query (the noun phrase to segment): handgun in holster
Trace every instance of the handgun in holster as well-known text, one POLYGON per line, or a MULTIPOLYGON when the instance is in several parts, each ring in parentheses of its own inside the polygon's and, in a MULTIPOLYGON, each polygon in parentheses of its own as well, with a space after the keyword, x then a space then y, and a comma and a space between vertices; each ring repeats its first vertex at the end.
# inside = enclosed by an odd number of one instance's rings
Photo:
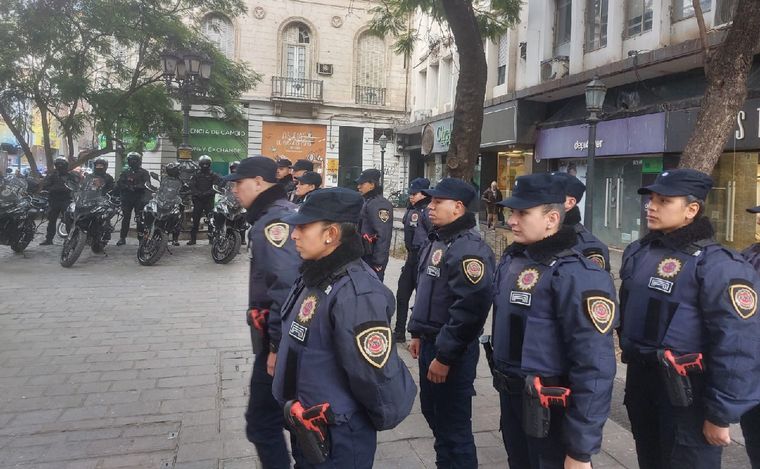
POLYGON ((525 380, 525 384, 523 400, 523 428, 527 436, 538 438, 544 438, 548 436, 551 422, 551 412, 550 407, 559 407, 566 408, 568 405, 568 400, 571 393, 570 388, 555 386, 549 387, 542 384, 541 377, 533 375, 528 375, 525 380))
POLYGON ((703 358, 701 353, 694 353, 677 356, 673 354, 671 350, 666 349, 657 351, 658 362, 661 376, 665 384, 667 394, 672 405, 676 407, 687 407, 692 405, 694 400, 694 394, 692 384, 689 375, 702 373, 704 369, 703 364, 703 358))
POLYGON ((284 409, 285 419, 289 427, 294 433, 299 446, 304 456, 310 464, 322 464, 330 457, 330 441, 328 425, 334 424, 334 415, 328 403, 318 404, 305 410, 298 400, 291 400, 286 403, 284 409))
POLYGON ((269 313, 269 309, 250 308, 245 315, 250 329, 253 354, 260 354, 264 349, 264 339, 267 326, 267 322, 269 313))
POLYGON ((378 237, 376 234, 372 235, 368 233, 364 233, 362 236, 362 242, 364 249, 365 254, 372 254, 373 250, 373 244, 377 241, 378 237))
POLYGON ((479 342, 483 347, 489 368, 493 375, 494 367, 494 357, 493 359, 494 352, 492 343, 490 335, 481 335, 479 338, 479 342))

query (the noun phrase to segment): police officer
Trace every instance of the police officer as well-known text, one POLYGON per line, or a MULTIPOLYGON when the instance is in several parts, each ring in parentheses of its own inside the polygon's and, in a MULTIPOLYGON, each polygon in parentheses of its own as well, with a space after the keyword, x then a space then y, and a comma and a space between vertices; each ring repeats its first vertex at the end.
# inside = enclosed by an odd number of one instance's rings
POLYGON ((363 258, 376 272, 382 281, 388 261, 393 229, 393 208, 391 203, 384 198, 381 183, 381 172, 376 169, 368 169, 363 171, 356 180, 357 188, 364 198, 364 202, 359 223, 359 228, 365 247, 365 254, 363 258))
POLYGON ((298 268, 301 262, 293 242, 288 238, 293 226, 283 221, 284 217, 294 212, 295 207, 287 201, 284 189, 276 180, 276 163, 271 159, 260 155, 242 160, 235 173, 228 175, 225 179, 234 182, 233 192, 248 212, 248 219, 252 226, 249 232, 250 273, 249 294, 249 309, 246 316, 250 329, 255 358, 252 372, 249 404, 245 415, 247 424, 246 430, 247 438, 255 445, 263 467, 269 469, 290 468, 290 458, 283 435, 284 422, 282 408, 272 396, 272 376, 281 334, 281 308, 288 293, 298 276, 298 268))
POLYGON ((421 410, 435 437, 436 465, 442 468, 477 468, 477 458, 472 429, 472 397, 475 393, 473 385, 479 356, 478 339, 490 308, 494 263, 494 254, 475 229, 476 224, 475 215, 466 208, 479 195, 472 185, 460 179, 445 178, 433 189, 423 189, 421 193, 432 198, 428 206, 430 220, 433 226, 429 239, 420 252, 416 298, 408 328, 412 337, 409 349, 413 359, 419 359, 419 373, 421 410))
POLYGON ((576 177, 570 174, 562 172, 556 172, 551 174, 560 181, 565 188, 565 200, 564 204, 565 212, 565 216, 563 224, 573 227, 576 233, 578 242, 575 247, 580 252, 586 257, 596 263, 605 270, 609 272, 610 268, 609 253, 608 247, 582 225, 580 212, 578 205, 582 199, 586 188, 584 184, 576 177))
POLYGON ((107 173, 108 162, 104 157, 99 157, 94 162, 94 169, 92 175, 100 181, 99 183, 102 195, 111 192, 114 188, 114 179, 111 175, 107 173))
POLYGON ((63 215, 71 200, 71 192, 65 183, 69 181, 76 182, 76 177, 69 172, 69 165, 67 160, 62 157, 57 157, 54 162, 54 170, 49 173, 44 180, 41 188, 48 191, 49 195, 48 222, 46 236, 45 240, 39 245, 52 245, 56 230, 56 226, 58 218, 63 215))
POLYGON ((295 184, 292 177, 291 172, 292 163, 289 159, 285 158, 281 158, 277 160, 277 181, 285 187, 286 193, 289 193, 295 189, 295 184))
POLYGON ((120 246, 125 244, 130 224, 132 213, 134 210, 137 223, 137 232, 142 233, 142 212, 145 203, 146 189, 145 184, 150 182, 150 176, 148 172, 141 167, 142 163, 142 156, 136 152, 131 152, 127 156, 128 169, 122 172, 116 184, 117 190, 121 198, 122 213, 123 217, 120 234, 120 238, 116 245, 120 246))
POLYGON ((625 399, 641 468, 720 468, 722 446, 730 445, 729 424, 739 422, 740 416, 760 402, 758 341, 757 290, 760 280, 752 267, 738 254, 716 242, 712 225, 704 215, 704 201, 714 183, 708 175, 692 169, 673 169, 660 174, 653 184, 639 189, 639 193, 651 196, 647 206, 647 224, 650 234, 626 247, 620 274, 622 282, 620 294, 622 317, 620 336, 623 362, 628 363, 625 399))
MULTIPOLYGON (((181 165, 177 162, 169 162, 164 168, 166 178, 170 180, 175 180, 181 184, 181 165)), ((181 225, 178 225, 172 235, 172 246, 179 246, 179 241, 178 241, 181 228, 181 225)), ((179 196, 184 199, 187 194, 187 186, 183 185, 179 196)), ((180 213, 184 213, 184 205, 180 203, 180 213)))
MULTIPOLYGON (((241 245, 244 246, 247 244, 247 238, 246 234, 247 228, 246 228, 239 230, 241 241, 241 245)), ((232 162, 229 166, 229 174, 233 174, 236 172, 238 165, 239 167, 240 161, 236 161, 238 160, 232 162)), ((279 171, 279 166, 278 168, 278 173, 279 171)))
POLYGON ((306 171, 296 180, 295 193, 297 198, 295 203, 302 204, 310 194, 321 186, 322 182, 322 178, 320 174, 312 171, 306 171))
POLYGON ((577 238, 575 229, 563 223, 566 186, 552 175, 544 173, 518 177, 511 196, 499 204, 511 209, 508 222, 515 240, 505 251, 498 266, 494 283, 493 350, 492 368, 494 384, 500 395, 502 437, 506 448, 510 467, 541 469, 566 468, 589 468, 592 455, 599 452, 602 440, 602 428, 608 416, 616 364, 612 331, 618 324, 618 311, 614 286, 610 275, 575 249, 577 238), (551 408, 543 407, 540 396, 543 387, 561 388, 561 394, 570 394, 554 401, 551 408))
POLYGON ((289 193, 288 191, 290 201, 296 203, 298 197, 295 191, 296 182, 305 172, 314 170, 313 163, 310 161, 305 159, 301 159, 296 161, 291 168, 291 183, 289 193))
POLYGON ((206 216, 213 209, 214 195, 215 193, 213 187, 220 184, 220 176, 211 170, 212 159, 207 155, 203 155, 198 158, 199 171, 192 178, 189 185, 191 191, 193 208, 192 215, 192 225, 190 235, 190 239, 186 245, 195 245, 196 243, 201 217, 206 216))
POLYGON ((396 296, 397 313, 394 337, 395 342, 404 343, 406 340, 406 326, 410 297, 416 286, 418 258, 420 250, 427 240, 428 234, 432 227, 428 215, 427 205, 431 199, 421 192, 431 186, 427 178, 417 178, 411 181, 408 191, 410 199, 409 205, 403 218, 404 234, 404 240, 407 256, 399 278, 396 296))
POLYGON ((297 213, 283 218, 284 222, 295 225, 292 237, 303 260, 302 273, 283 308, 283 335, 277 361, 273 390, 278 401, 285 405, 286 419, 298 443, 294 454, 298 468, 372 468, 378 431, 393 428, 409 414, 416 395, 415 385, 407 368, 398 355, 392 340, 390 320, 394 310, 393 294, 361 259, 363 247, 356 225, 363 205, 362 199, 356 192, 342 188, 318 189, 306 200, 297 213), (329 435, 329 443, 320 447, 320 435, 329 435), (317 425, 316 431, 309 431, 310 423, 317 425))
POLYGON ((229 164, 229 174, 233 174, 235 173, 238 166, 239 166, 240 163, 241 162, 236 160, 229 164))

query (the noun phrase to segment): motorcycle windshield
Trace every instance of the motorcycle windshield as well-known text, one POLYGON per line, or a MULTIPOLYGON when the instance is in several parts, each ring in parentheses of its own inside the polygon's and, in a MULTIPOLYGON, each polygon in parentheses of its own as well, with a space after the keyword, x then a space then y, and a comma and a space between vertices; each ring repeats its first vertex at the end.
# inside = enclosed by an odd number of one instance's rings
POLYGON ((106 198, 103 193, 103 189, 106 183, 105 179, 99 176, 89 173, 79 187, 75 199, 76 204, 78 209, 83 208, 97 206, 104 202, 106 198))
POLYGON ((232 191, 228 186, 224 191, 224 192, 220 197, 220 202, 227 204, 230 209, 238 209, 240 206, 238 200, 232 191))
POLYGON ((27 186, 27 182, 25 179, 18 177, 12 176, 6 178, 0 179, 0 206, 6 207, 15 205, 21 199, 26 195, 27 186))
POLYGON ((170 209, 181 203, 180 192, 183 184, 180 180, 169 178, 165 178, 162 182, 156 194, 156 200, 159 210, 163 210, 170 209))

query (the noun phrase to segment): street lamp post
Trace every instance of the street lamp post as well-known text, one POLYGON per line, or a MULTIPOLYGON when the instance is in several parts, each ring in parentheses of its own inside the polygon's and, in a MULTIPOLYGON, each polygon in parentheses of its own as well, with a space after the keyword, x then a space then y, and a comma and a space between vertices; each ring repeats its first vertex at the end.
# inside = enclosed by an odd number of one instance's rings
POLYGON ((587 149, 586 190, 585 195, 586 199, 585 204, 584 225, 589 231, 593 231, 593 210, 594 188, 595 183, 594 176, 596 141, 596 127, 599 120, 599 115, 602 111, 606 92, 606 85, 595 76, 590 83, 588 83, 585 90, 586 108, 589 114, 587 119, 589 126, 587 149))
POLYGON ((378 143, 380 147, 381 155, 381 185, 384 186, 384 177, 385 173, 384 168, 384 157, 388 139, 384 133, 379 137, 378 143))
POLYGON ((211 73, 212 62, 197 53, 188 51, 183 52, 167 51, 161 53, 162 74, 168 91, 174 91, 181 101, 181 107, 183 114, 183 123, 182 142, 178 149, 178 160, 190 160, 192 156, 192 148, 189 143, 189 118, 191 107, 191 102, 193 98, 205 95, 211 73))

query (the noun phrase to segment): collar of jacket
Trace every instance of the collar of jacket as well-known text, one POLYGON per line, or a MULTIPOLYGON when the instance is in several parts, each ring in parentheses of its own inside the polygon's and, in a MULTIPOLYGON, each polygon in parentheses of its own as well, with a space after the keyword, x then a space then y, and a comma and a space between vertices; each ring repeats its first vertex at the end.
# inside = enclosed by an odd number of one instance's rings
POLYGON ((712 239, 715 233, 712 225, 707 217, 701 216, 691 223, 685 226, 666 234, 660 231, 650 231, 641 241, 642 246, 651 243, 658 243, 668 248, 675 249, 681 249, 693 243, 704 240, 712 239))
POLYGON ((581 222, 581 216, 579 208, 576 206, 570 210, 566 212, 565 217, 563 224, 567 226, 574 226, 581 222))
POLYGON ((278 183, 285 185, 291 182, 292 182, 293 178, 291 174, 288 174, 282 178, 278 179, 278 183))
POLYGON ((325 287, 344 274, 347 264, 362 257, 364 250, 361 238, 357 234, 341 244, 330 254, 318 260, 307 260, 303 262, 300 268, 304 284, 309 288, 316 287, 325 287))
POLYGON ((378 186, 373 189, 362 195, 366 199, 370 199, 378 196, 382 196, 382 186, 378 186))
POLYGON ((449 224, 444 226, 434 228, 430 233, 429 238, 432 240, 437 240, 445 242, 449 242, 461 233, 469 230, 476 226, 475 214, 471 212, 466 212, 466 213, 449 224))
POLYGON ((248 221, 252 224, 261 217, 261 216, 271 204, 280 199, 286 199, 287 195, 283 187, 278 184, 276 184, 271 187, 260 194, 258 196, 247 210, 248 212, 248 221))
POLYGON ((558 232, 548 237, 529 245, 526 245, 515 242, 505 249, 505 254, 512 254, 522 252, 537 262, 545 262, 551 259, 561 252, 573 248, 577 242, 577 236, 572 226, 563 225, 558 232))

